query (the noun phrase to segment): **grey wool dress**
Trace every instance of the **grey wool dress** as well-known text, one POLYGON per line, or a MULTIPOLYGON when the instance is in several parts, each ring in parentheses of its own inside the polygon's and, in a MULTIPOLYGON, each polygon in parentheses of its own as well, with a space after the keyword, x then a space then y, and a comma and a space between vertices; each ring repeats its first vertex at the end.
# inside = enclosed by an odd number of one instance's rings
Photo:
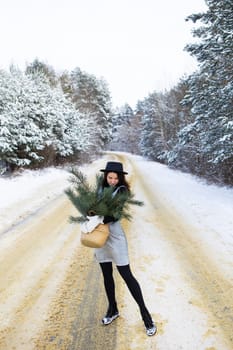
POLYGON ((120 221, 116 221, 109 224, 110 234, 108 239, 106 243, 103 247, 99 248, 95 248, 95 255, 96 259, 99 263, 108 262, 112 262, 119 266, 129 265, 128 247, 127 240, 123 229, 121 225, 120 221))

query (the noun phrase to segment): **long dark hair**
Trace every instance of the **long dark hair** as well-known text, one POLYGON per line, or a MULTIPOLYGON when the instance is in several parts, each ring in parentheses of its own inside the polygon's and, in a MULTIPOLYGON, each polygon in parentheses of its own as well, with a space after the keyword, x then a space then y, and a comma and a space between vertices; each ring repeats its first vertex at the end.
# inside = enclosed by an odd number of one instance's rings
POLYGON ((117 187, 124 185, 127 189, 129 192, 130 190, 130 186, 126 179, 125 178, 125 174, 123 173, 118 173, 111 171, 107 172, 104 172, 104 175, 102 185, 103 189, 105 187, 109 187, 109 185, 107 181, 107 176, 109 172, 113 172, 113 173, 117 174, 119 182, 118 183, 116 186, 117 187))

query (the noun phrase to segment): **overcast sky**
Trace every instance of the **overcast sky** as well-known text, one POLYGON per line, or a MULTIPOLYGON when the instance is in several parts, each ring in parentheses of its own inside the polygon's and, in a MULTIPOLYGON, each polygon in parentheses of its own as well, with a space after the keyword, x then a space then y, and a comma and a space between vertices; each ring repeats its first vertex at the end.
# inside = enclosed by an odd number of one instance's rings
POLYGON ((127 102, 133 107, 137 100, 145 97, 152 91, 162 91, 171 87, 186 73, 192 72, 196 67, 196 60, 183 50, 185 45, 195 41, 191 33, 194 24, 185 21, 186 17, 191 14, 206 11, 205 0, 61 0, 0 0, 0 33, 1 43, 0 68, 7 69, 12 62, 24 70, 25 63, 30 63, 36 58, 54 67, 55 71, 70 70, 79 67, 83 70, 98 77, 103 77, 108 83, 114 105, 121 105, 127 102))

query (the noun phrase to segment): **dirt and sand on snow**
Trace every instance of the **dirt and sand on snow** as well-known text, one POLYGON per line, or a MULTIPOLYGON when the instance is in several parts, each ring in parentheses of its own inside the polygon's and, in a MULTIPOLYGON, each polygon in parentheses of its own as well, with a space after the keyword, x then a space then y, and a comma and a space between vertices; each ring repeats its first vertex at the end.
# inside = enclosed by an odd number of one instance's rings
POLYGON ((36 197, 51 190, 51 183, 45 186, 20 203, 12 203, 2 218, 0 238, 0 350, 32 350, 36 349, 89 350, 99 349, 124 350, 144 350, 148 349, 169 350, 229 350, 233 348, 233 317, 232 276, 229 276, 230 264, 223 252, 219 251, 217 263, 213 253, 206 241, 198 236, 198 226, 186 219, 185 213, 188 208, 184 208, 183 213, 178 212, 158 187, 149 185, 156 182, 156 174, 152 173, 145 178, 144 171, 145 162, 139 162, 137 157, 121 154, 108 154, 84 169, 88 174, 94 173, 104 166, 106 159, 115 159, 123 162, 130 175, 129 179, 137 198, 144 201, 145 206, 132 208, 134 221, 122 221, 128 237, 131 265, 134 273, 141 285, 146 303, 158 325, 158 334, 153 337, 147 337, 137 308, 125 285, 115 270, 118 302, 121 316, 112 325, 105 327, 101 325, 100 320, 106 310, 107 306, 100 270, 94 259, 92 250, 81 246, 79 240, 79 227, 68 223, 68 216, 76 212, 62 191, 67 185, 64 180, 60 195, 45 198, 33 212, 28 211, 36 197), (17 206, 20 219, 17 224, 17 206), (10 228, 10 218, 14 221, 10 228))

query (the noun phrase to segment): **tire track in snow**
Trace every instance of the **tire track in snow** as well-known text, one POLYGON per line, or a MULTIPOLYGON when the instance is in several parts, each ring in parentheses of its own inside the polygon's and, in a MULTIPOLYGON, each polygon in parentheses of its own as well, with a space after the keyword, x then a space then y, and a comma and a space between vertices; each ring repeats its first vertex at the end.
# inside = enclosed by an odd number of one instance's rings
POLYGON ((56 292, 57 287, 62 279, 64 271, 69 263, 69 258, 77 244, 77 236, 72 226, 68 224, 66 218, 71 209, 70 204, 60 198, 56 204, 53 200, 52 207, 46 206, 37 217, 33 216, 20 225, 15 227, 2 238, 1 253, 1 261, 0 284, 1 288, 0 299, 1 306, 0 327, 0 349, 8 350, 9 349, 33 349, 33 338, 45 320, 48 306, 52 298, 56 292))

